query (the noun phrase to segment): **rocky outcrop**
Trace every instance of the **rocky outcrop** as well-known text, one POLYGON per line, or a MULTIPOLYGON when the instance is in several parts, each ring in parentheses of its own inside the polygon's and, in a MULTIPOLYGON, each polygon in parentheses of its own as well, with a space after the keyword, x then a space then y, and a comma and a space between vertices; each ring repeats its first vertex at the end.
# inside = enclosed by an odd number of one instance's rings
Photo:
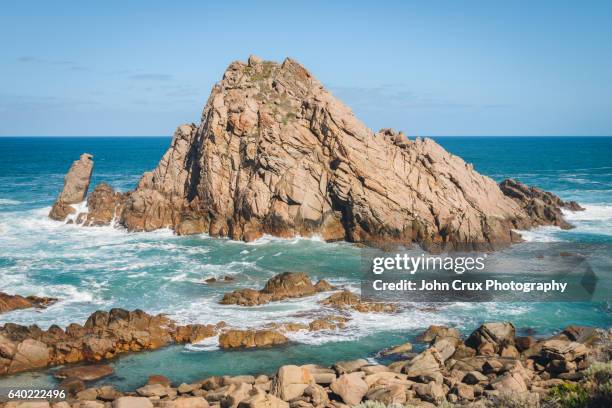
POLYGON ((302 272, 285 272, 269 279, 263 289, 259 290, 247 289, 236 290, 225 294, 219 303, 227 305, 234 304, 244 306, 252 306, 265 304, 274 301, 278 301, 290 298, 296 298, 314 295, 319 292, 333 290, 334 288, 324 280, 320 280, 314 285, 307 274, 302 272))
POLYGON ((168 227, 180 234, 206 233, 249 241, 266 234, 283 237, 318 235, 327 240, 344 240, 375 245, 416 242, 427 248, 471 249, 476 248, 496 249, 521 239, 512 231, 545 224, 566 226, 559 209, 564 204, 552 194, 532 190, 527 194, 505 182, 501 188, 491 179, 476 172, 471 165, 446 151, 431 139, 408 140, 403 134, 390 129, 373 132, 357 119, 349 109, 332 95, 300 63, 288 58, 281 64, 252 57, 246 62, 234 61, 211 91, 199 125, 189 124, 177 127, 170 147, 154 170, 143 175, 135 191, 115 200, 116 220, 131 231, 147 231, 168 227))
POLYGON ((0 326, 0 375, 9 374, 57 365, 86 361, 95 362, 113 358, 121 353, 156 349, 172 343, 198 342, 205 338, 214 336, 222 325, 194 325, 180 326, 163 315, 152 316, 140 310, 130 312, 122 309, 113 309, 109 312, 99 311, 92 314, 83 326, 73 323, 64 330, 55 325, 44 331, 34 325, 28 327, 10 323, 0 326))
POLYGON ((565 202, 555 195, 535 187, 529 186, 512 179, 506 179, 499 184, 501 190, 504 194, 517 202, 531 218, 535 225, 554 225, 566 229, 571 228, 571 225, 563 218, 562 209, 573 211, 583 211, 584 209, 577 202, 573 201, 565 202))
POLYGON ((64 187, 57 200, 54 204, 49 214, 50 218, 63 221, 70 214, 76 212, 70 205, 79 203, 85 200, 89 186, 94 164, 92 154, 83 153, 78 160, 74 161, 64 179, 64 187))
POLYGON ((278 331, 272 330, 245 330, 231 329, 220 334, 219 339, 219 346, 224 349, 237 348, 245 348, 266 347, 288 343, 288 338, 278 331))
POLYGON ((31 308, 45 308, 55 303, 59 299, 48 297, 29 296, 25 297, 18 295, 10 295, 0 291, 0 313, 9 312, 15 310, 31 308))
POLYGON ((117 214, 121 214, 124 199, 124 195, 114 191, 112 187, 105 183, 101 183, 94 188, 87 200, 87 206, 88 212, 82 216, 84 217, 83 224, 85 226, 100 226, 109 225, 116 219, 117 214))
POLYGON ((362 301, 359 296, 347 290, 343 290, 333 294, 320 302, 321 304, 339 309, 352 309, 362 313, 373 312, 392 313, 397 310, 397 305, 395 304, 375 302, 370 302, 362 301))

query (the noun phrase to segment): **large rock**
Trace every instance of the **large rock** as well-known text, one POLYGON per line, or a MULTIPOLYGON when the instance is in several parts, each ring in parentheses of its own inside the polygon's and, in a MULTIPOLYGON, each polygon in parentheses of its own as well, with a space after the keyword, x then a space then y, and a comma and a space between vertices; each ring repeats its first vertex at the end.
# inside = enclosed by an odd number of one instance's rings
POLYGON ((74 161, 64 179, 64 187, 53 207, 49 215, 52 218, 58 220, 64 220, 69 212, 67 205, 79 203, 85 200, 89 186, 94 164, 92 154, 83 153, 78 160, 74 161))
POLYGON ((249 397, 243 400, 238 404, 238 408, 289 408, 289 404, 281 399, 271 394, 266 393, 262 392, 257 392, 256 394, 249 397))
POLYGON ((19 309, 34 308, 44 308, 49 306, 57 301, 57 298, 30 296, 26 297, 18 295, 10 295, 0 291, 0 313, 3 313, 19 309))
POLYGON ((288 338, 276 331, 272 330, 244 330, 233 329, 223 332, 219 337, 219 346, 222 348, 246 348, 263 347, 283 344, 288 342, 288 338))
POLYGON ((116 400, 112 403, 113 408, 153 408, 152 401, 145 397, 141 397, 125 396, 116 400))
POLYGON ((443 364, 443 359, 435 349, 430 348, 424 351, 415 357, 402 368, 402 372, 408 376, 408 378, 419 378, 417 377, 431 379, 439 374, 443 364))
POLYGON ((46 344, 36 340, 28 338, 21 342, 17 347, 11 363, 8 369, 8 374, 42 368, 47 366, 49 359, 49 350, 46 344))
POLYGON ((291 365, 286 365, 279 368, 276 376, 273 381, 272 386, 271 393, 276 396, 285 401, 288 401, 301 396, 303 394, 307 387, 315 383, 314 379, 308 368, 291 365))
POLYGON ((423 342, 430 343, 438 338, 453 337, 458 339, 460 338, 460 334, 458 330, 454 328, 450 328, 445 326, 435 325, 430 325, 428 329, 417 337, 417 340, 423 342))
POLYGON ((359 404, 368 391, 368 386, 362 377, 362 373, 354 372, 355 373, 343 374, 331 383, 330 388, 334 393, 341 397, 344 402, 350 406, 353 406, 359 404))
POLYGON ((220 82, 214 86, 203 112, 200 125, 179 125, 168 150, 154 170, 143 175, 136 190, 127 194, 119 221, 130 230, 149 230, 170 227, 180 234, 206 233, 249 241, 266 234, 284 237, 318 235, 327 240, 345 240, 372 244, 417 242, 426 247, 475 248, 498 248, 520 239, 513 231, 543 224, 561 225, 557 208, 561 203, 551 199, 541 209, 502 189, 491 179, 476 172, 471 165, 446 151, 431 139, 408 140, 403 134, 387 128, 375 133, 358 120, 349 109, 326 90, 303 66, 290 58, 280 64, 269 61, 231 63, 220 82))
POLYGON ((111 224, 115 219, 117 215, 121 213, 122 206, 124 201, 124 197, 122 194, 115 192, 111 186, 105 183, 102 183, 97 185, 87 199, 87 204, 88 210, 83 225, 88 226, 101 226, 111 224))
POLYGON ((541 355, 551 360, 563 360, 571 362, 586 355, 588 351, 587 347, 584 344, 560 339, 552 339, 542 342, 541 355))
POLYGON ((209 406, 208 402, 204 398, 200 397, 180 397, 170 401, 163 401, 160 408, 208 408, 209 406))
POLYGON ((515 333, 515 329, 511 322, 495 322, 493 323, 485 323, 472 333, 465 342, 466 345, 480 351, 480 354, 488 354, 481 351, 484 346, 492 347, 492 351, 495 353, 500 353, 503 348, 508 345, 514 345, 515 333))

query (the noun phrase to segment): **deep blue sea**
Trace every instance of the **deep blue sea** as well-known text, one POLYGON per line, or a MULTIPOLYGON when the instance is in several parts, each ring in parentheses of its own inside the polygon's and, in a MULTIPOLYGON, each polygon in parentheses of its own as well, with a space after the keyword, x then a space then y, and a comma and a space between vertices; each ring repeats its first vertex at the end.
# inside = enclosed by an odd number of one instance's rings
MULTIPOLYGON (((169 231, 131 233, 110 227, 84 228, 49 220, 46 215, 62 186, 64 174, 70 165, 83 152, 93 153, 95 162, 93 185, 104 180, 122 192, 134 188, 142 172, 153 169, 170 143, 169 137, 111 138, 41 137, 33 138, 0 138, 0 291, 25 295, 54 296, 62 300, 45 310, 25 310, 0 315, 0 323, 37 324, 45 328, 52 324, 83 323, 92 311, 116 307, 166 313, 182 323, 215 323, 222 320, 235 327, 262 326, 270 322, 308 321, 325 311, 317 302, 321 296, 278 303, 248 309, 216 304, 224 292, 242 287, 261 287, 272 275, 284 271, 306 271, 312 276, 359 291, 360 248, 344 243, 329 244, 313 239, 282 240, 265 237, 250 244, 204 236, 176 237, 169 231), (204 285, 203 279, 228 275, 237 278, 232 284, 204 285)), ((281 364, 313 362, 328 364, 343 358, 372 357, 385 346, 410 341, 431 323, 453 325, 467 333, 485 321, 512 320, 520 331, 529 329, 542 336, 571 324, 610 327, 612 318, 609 301, 572 303, 447 303, 431 307, 414 306, 397 315, 352 314, 347 329, 340 332, 295 333, 289 346, 268 350, 224 352, 216 349, 216 338, 192 347, 174 346, 158 351, 124 356, 112 362, 117 374, 102 381, 126 389, 142 385, 150 374, 163 374, 176 382, 191 381, 215 374, 271 373, 281 364)), ((436 139, 445 148, 475 165, 476 170, 498 181, 510 177, 552 191, 567 200, 578 200, 587 211, 567 215, 576 228, 565 231, 550 226, 523 234, 527 242, 586 242, 604 245, 612 243, 612 138, 572 137, 449 137, 436 139)), ((18 375, 0 380, 0 386, 49 386, 56 383, 47 372, 18 375)), ((611 257, 606 256, 598 274, 604 286, 609 282, 611 257)))

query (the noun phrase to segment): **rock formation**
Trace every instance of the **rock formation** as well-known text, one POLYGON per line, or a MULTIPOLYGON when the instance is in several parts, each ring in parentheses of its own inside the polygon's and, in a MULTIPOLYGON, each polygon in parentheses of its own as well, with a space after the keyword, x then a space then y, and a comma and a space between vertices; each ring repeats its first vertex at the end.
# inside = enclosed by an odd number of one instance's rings
POLYGON ((314 295, 315 293, 332 290, 333 288, 327 281, 321 280, 314 285, 306 273, 285 272, 269 279, 262 290, 244 289, 236 290, 225 294, 220 302, 222 304, 235 304, 243 306, 252 306, 264 304, 274 301, 278 301, 289 298, 294 298, 314 295))
POLYGON ((25 297, 18 295, 11 295, 1 292, 0 293, 0 313, 3 313, 15 310, 31 308, 45 308, 56 302, 57 298, 31 296, 25 297))
POLYGON ((84 326, 74 323, 70 325, 64 330, 55 325, 44 331, 34 325, 29 327, 11 323, 0 326, 0 375, 9 374, 50 366, 86 361, 95 362, 105 359, 109 359, 124 352, 156 349, 171 343, 192 343, 216 335, 217 331, 223 325, 195 325, 179 326, 163 315, 152 316, 140 310, 130 312, 122 309, 113 309, 108 312, 100 311, 93 313, 88 319, 84 326))
POLYGON ((241 330, 234 329, 223 332, 219 337, 219 346, 224 349, 231 348, 244 348, 265 347, 287 343, 288 339, 282 334, 273 330, 241 330))
POLYGON ((392 313, 397 311, 397 305, 392 303, 386 303, 362 301, 359 296, 347 290, 343 290, 333 294, 320 302, 321 304, 339 309, 344 309, 349 308, 362 313, 373 312, 392 313))
MULTIPOLYGON (((58 371, 60 377, 76 375, 59 384, 69 393, 67 401, 53 404, 53 408, 103 408, 111 405, 116 408, 148 407, 197 408, 219 407, 234 408, 343 408, 364 402, 403 406, 427 407, 442 406, 481 407, 518 406, 524 407, 563 406, 568 404, 554 404, 584 394, 582 406, 608 407, 612 398, 609 385, 611 365, 595 362, 594 357, 601 356, 607 361, 612 345, 609 331, 587 327, 571 326, 554 336, 535 341, 531 347, 512 357, 506 357, 496 352, 484 354, 468 345, 491 341, 499 345, 518 343, 511 323, 485 323, 469 336, 470 342, 463 343, 454 329, 438 326, 432 327, 419 338, 432 338, 425 350, 418 354, 399 354, 400 359, 386 365, 371 362, 365 359, 335 362, 330 368, 313 364, 280 366, 274 376, 262 375, 215 376, 175 386, 170 379, 160 375, 151 375, 147 384, 132 391, 119 391, 108 385, 87 388, 82 379, 94 379, 111 373, 110 368, 102 365, 97 368, 74 367, 58 371)), ((48 402, 9 402, 6 408, 52 407, 48 402)))
MULTIPOLYGON (((281 64, 250 57, 247 63, 233 62, 212 90, 199 125, 182 125, 176 130, 170 147, 154 170, 143 175, 135 191, 122 195, 108 191, 105 197, 116 201, 104 203, 105 215, 114 207, 117 221, 131 231, 148 231, 165 227, 173 228, 178 234, 206 233, 249 241, 266 234, 283 237, 318 235, 327 240, 344 240, 374 245, 417 242, 427 248, 495 249, 519 240, 514 230, 549 224, 567 227, 559 210, 565 205, 558 197, 508 181, 499 186, 491 179, 476 172, 471 165, 446 151, 431 139, 409 140, 402 134, 387 128, 375 133, 358 120, 348 108, 328 92, 303 66, 289 58, 281 64)), ((91 224, 109 223, 106 215, 91 224)), ((59 219, 65 213, 57 209, 52 216, 59 219)))
POLYGON ((78 160, 74 161, 64 179, 64 187, 57 200, 54 204, 49 214, 49 217, 56 220, 65 220, 67 216, 77 211, 70 205, 79 203, 85 200, 89 186, 91 177, 93 170, 93 156, 84 152, 78 160))

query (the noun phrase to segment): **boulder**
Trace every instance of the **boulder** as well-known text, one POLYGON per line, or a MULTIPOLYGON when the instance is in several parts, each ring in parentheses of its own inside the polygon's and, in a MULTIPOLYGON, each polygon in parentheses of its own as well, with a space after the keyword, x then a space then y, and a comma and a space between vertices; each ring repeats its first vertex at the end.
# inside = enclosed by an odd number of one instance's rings
POLYGON ((514 394, 519 394, 527 392, 528 390, 527 386, 523 377, 517 372, 508 372, 491 382, 491 387, 495 390, 499 391, 503 393, 514 394))
POLYGON ((161 408, 209 408, 209 404, 204 398, 200 397, 179 397, 171 401, 162 401, 161 408))
POLYGON ((312 364, 302 366, 302 368, 307 369, 311 374, 316 384, 320 384, 327 385, 331 383, 332 381, 336 379, 336 370, 312 364))
POLYGON ((354 372, 365 366, 366 366, 370 363, 364 359, 356 359, 358 360, 340 361, 336 362, 333 366, 333 370, 334 369, 338 375, 350 373, 354 372))
POLYGON ((406 393, 405 386, 398 384, 392 384, 387 386, 381 386, 373 388, 368 391, 366 395, 366 399, 370 401, 376 401, 386 405, 387 406, 403 406, 406 401, 406 393))
POLYGON ((409 378, 414 378, 421 377, 432 378, 438 374, 439 374, 443 363, 443 360, 435 350, 428 349, 418 355, 402 367, 402 371, 409 378))
POLYGON ((302 395, 307 387, 315 383, 314 379, 308 368, 301 367, 293 365, 285 365, 280 368, 272 383, 271 395, 272 394, 285 401, 289 401, 302 395))
POLYGON ((8 369, 9 374, 46 367, 49 360, 49 350, 45 344, 36 340, 28 338, 18 344, 10 365, 8 369))
POLYGON ((228 395, 220 401, 223 408, 237 408, 240 403, 245 400, 249 398, 253 390, 253 385, 245 383, 241 383, 239 384, 233 384, 228 387, 228 395))
POLYGON ((239 403, 238 408, 289 408, 289 404, 281 399, 271 394, 261 392, 257 393, 243 400, 239 403))
POLYGON ((487 355, 491 350, 490 348, 484 349, 482 347, 491 347, 494 353, 499 353, 504 346, 510 345, 514 345, 515 333, 515 329, 511 322, 495 322, 493 323, 486 323, 482 325, 475 331, 471 334, 465 342, 466 345, 480 351, 480 354, 487 355))
POLYGON ((583 344, 566 340, 558 339, 551 339, 542 343, 541 354, 543 357, 553 360, 560 360, 573 361, 586 355, 588 351, 587 347, 583 344))
POLYGON ((395 354, 401 354, 406 353, 412 351, 412 344, 408 342, 403 344, 399 345, 386 349, 381 352, 381 355, 386 356, 392 355, 395 354))
POLYGON ((169 387, 159 383, 155 383, 153 384, 149 384, 139 388, 135 391, 141 396, 146 397, 162 397, 167 396, 171 392, 169 387))
POLYGON ((142 397, 124 396, 116 400, 112 403, 113 408, 153 408, 153 404, 148 398, 142 397))
POLYGON ((435 404, 439 404, 446 400, 444 390, 442 386, 432 381, 426 384, 417 383, 413 385, 412 389, 415 391, 417 396, 421 399, 435 404))
POLYGON ((417 340, 421 342, 430 343, 437 338, 452 337, 460 340, 460 334, 458 330, 454 328, 450 328, 445 326, 435 325, 431 325, 428 329, 417 337, 417 340))
POLYGON ((329 398, 326 390, 321 386, 317 384, 310 384, 304 391, 303 395, 307 398, 308 402, 309 402, 315 407, 320 407, 325 406, 329 402, 329 398))
POLYGON ((330 389, 342 399, 345 403, 351 406, 359 404, 366 394, 368 390, 368 385, 363 379, 361 374, 356 372, 344 374, 339 377, 330 384, 330 389))

